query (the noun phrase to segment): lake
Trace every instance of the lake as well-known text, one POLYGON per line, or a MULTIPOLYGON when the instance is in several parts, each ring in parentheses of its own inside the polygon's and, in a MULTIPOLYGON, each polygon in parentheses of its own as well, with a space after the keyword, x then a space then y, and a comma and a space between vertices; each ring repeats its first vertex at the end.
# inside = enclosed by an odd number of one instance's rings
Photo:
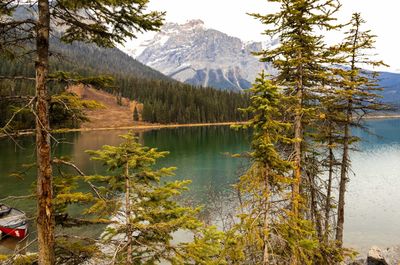
MULTIPOLYGON (((400 194, 399 190, 400 186, 400 119, 394 119, 369 121, 368 125, 372 134, 367 134, 357 129, 354 133, 366 140, 357 147, 363 152, 352 153, 353 172, 350 177, 346 205, 345 241, 348 246, 355 247, 363 251, 373 245, 378 245, 383 247, 400 244, 400 194)), ((177 166, 176 178, 193 180, 187 195, 199 204, 207 205, 215 199, 215 194, 223 194, 235 181, 247 162, 227 155, 244 152, 249 149, 250 135, 247 131, 235 131, 226 126, 218 127, 205 127, 163 129, 138 133, 139 141, 148 146, 170 151, 170 155, 160 161, 159 166, 177 166)), ((18 148, 11 140, 0 140, 0 198, 12 195, 25 195, 33 188, 32 183, 35 177, 34 172, 28 173, 24 179, 16 179, 8 174, 21 169, 21 164, 31 163, 35 159, 34 137, 23 137, 17 140, 24 149, 18 148)), ((69 156, 86 174, 103 173, 104 169, 98 164, 89 161, 89 157, 84 151, 90 149, 98 149, 103 145, 116 145, 121 141, 118 136, 127 131, 94 131, 92 132, 79 132, 56 135, 60 143, 54 145, 54 157, 69 156)), ((16 201, 13 206, 18 207, 28 212, 33 212, 34 202, 16 201)), ((5 248, 0 248, 0 252, 6 252, 5 248)))

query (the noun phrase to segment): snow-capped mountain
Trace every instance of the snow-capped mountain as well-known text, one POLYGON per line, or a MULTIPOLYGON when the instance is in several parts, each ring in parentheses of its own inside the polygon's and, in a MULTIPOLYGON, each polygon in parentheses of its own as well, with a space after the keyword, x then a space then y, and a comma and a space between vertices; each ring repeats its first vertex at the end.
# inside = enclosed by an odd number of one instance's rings
MULTIPOLYGON (((191 20, 184 24, 167 23, 162 27, 161 31, 152 36, 147 40, 141 42, 136 46, 127 44, 123 49, 129 54, 141 62, 177 80, 199 86, 209 86, 222 89, 226 89, 239 90, 249 88, 254 81, 258 73, 263 69, 270 73, 273 72, 269 66, 260 62, 252 53, 263 49, 266 46, 259 42, 244 42, 238 38, 229 36, 226 34, 216 30, 206 28, 202 20, 191 20)), ((272 42, 265 45, 274 45, 277 43, 272 42)))

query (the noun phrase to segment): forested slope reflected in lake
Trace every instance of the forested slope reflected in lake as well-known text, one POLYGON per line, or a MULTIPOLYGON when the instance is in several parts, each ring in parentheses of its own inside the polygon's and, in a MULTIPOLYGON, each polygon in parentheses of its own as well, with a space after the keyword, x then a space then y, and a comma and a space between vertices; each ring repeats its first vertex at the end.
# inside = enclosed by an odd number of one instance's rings
MULTIPOLYGON (((170 129, 157 130, 137 133, 136 135, 141 143, 151 147, 155 147, 162 151, 167 151, 171 152, 166 158, 160 160, 158 166, 172 166, 177 167, 176 178, 193 180, 190 186, 190 194, 196 194, 197 199, 201 200, 201 193, 210 187, 222 190, 228 188, 230 184, 234 183, 239 170, 244 161, 230 156, 230 154, 240 153, 248 150, 250 139, 249 131, 235 131, 226 126, 222 127, 205 127, 170 129)), ((57 157, 67 156, 72 159, 81 170, 87 174, 106 173, 101 164, 90 161, 89 155, 84 151, 98 149, 105 145, 118 145, 121 141, 120 136, 128 131, 116 130, 114 131, 97 131, 80 133, 76 132, 56 136, 60 143, 54 145, 53 155, 57 157)), ((19 143, 24 149, 17 148, 11 140, 0 141, 1 158, 0 171, 0 193, 2 197, 12 195, 24 195, 29 191, 35 178, 35 170, 31 170, 22 182, 8 175, 21 169, 21 165, 30 163, 35 159, 34 141, 33 137, 23 137, 19 139, 19 143)))
MULTIPOLYGON (((369 135, 357 129, 354 133, 364 138, 365 142, 359 144, 359 149, 365 152, 352 154, 353 171, 356 175, 351 174, 348 190, 346 229, 346 242, 351 246, 364 249, 374 245, 388 246, 400 243, 400 229, 397 224, 400 217, 400 193, 396 191, 400 185, 400 119, 369 121, 370 130, 374 135, 369 135)), ((245 163, 243 159, 232 158, 225 153, 239 153, 248 150, 250 142, 250 133, 245 131, 235 131, 227 127, 200 127, 192 128, 166 129, 137 133, 142 144, 164 150, 170 151, 170 156, 160 161, 159 166, 177 166, 177 178, 193 180, 188 194, 199 203, 207 205, 207 201, 209 192, 219 192, 229 189, 236 179, 245 163)), ((21 137, 18 142, 25 148, 19 150, 11 140, 0 140, 0 191, 1 197, 12 195, 26 195, 32 188, 35 172, 31 171, 22 181, 9 176, 10 173, 20 169, 20 165, 29 163, 34 160, 34 142, 33 137, 21 137)), ((121 142, 119 136, 127 131, 95 131, 93 132, 71 133, 56 136, 61 141, 54 149, 54 155, 58 157, 69 155, 86 174, 104 173, 102 166, 89 161, 89 157, 84 151, 90 149, 97 149, 104 145, 115 145, 121 142)), ((16 206, 30 212, 34 203, 28 204, 21 202, 16 202, 16 206)))

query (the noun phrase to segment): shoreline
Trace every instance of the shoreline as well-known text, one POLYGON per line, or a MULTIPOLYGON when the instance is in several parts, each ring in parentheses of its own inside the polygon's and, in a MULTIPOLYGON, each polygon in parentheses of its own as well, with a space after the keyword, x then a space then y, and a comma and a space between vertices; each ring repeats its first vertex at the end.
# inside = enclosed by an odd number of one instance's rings
MULTIPOLYGON (((242 125, 248 122, 221 122, 219 123, 205 123, 183 124, 156 124, 125 126, 120 127, 88 128, 62 129, 51 130, 50 133, 55 134, 74 132, 81 132, 104 131, 122 130, 143 131, 148 131, 169 128, 195 127, 202 127, 219 126, 242 125)), ((8 134, 0 133, 0 139, 8 137, 15 137, 33 135, 35 134, 35 130, 31 129, 33 130, 28 130, 18 131, 14 133, 8 134)))
POLYGON ((392 119, 400 119, 400 114, 395 114, 391 115, 383 115, 369 116, 365 116, 364 119, 367 120, 375 120, 392 119))
MULTIPOLYGON (((218 123, 203 123, 181 124, 145 124, 128 126, 114 127, 87 128, 63 129, 56 129, 51 131, 51 133, 55 134, 73 132, 80 132, 103 131, 122 130, 145 131, 157 130, 161 129, 170 128, 196 127, 224 126, 237 125, 243 125, 248 122, 220 122, 218 123)), ((24 130, 9 134, 0 133, 0 139, 8 137, 15 137, 33 135, 36 131, 32 129, 33 130, 24 130)), ((367 120, 375 120, 396 119, 400 119, 400 114, 394 114, 392 115, 387 115, 365 116, 364 119, 367 120)))
POLYGON ((98 131, 120 130, 152 130, 168 128, 194 127, 204 127, 215 126, 219 126, 240 125, 248 123, 246 122, 222 122, 218 123, 204 123, 182 124, 151 124, 147 125, 125 126, 120 127, 102 128, 88 128, 66 129, 62 129, 62 132, 77 132, 98 131))

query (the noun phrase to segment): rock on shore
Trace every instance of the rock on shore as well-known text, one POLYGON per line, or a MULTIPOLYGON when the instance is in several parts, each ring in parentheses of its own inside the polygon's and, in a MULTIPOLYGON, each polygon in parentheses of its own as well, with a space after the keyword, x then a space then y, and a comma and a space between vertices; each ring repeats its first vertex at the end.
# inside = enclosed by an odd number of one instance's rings
POLYGON ((368 255, 366 259, 361 259, 354 261, 350 262, 349 265, 400 265, 400 246, 397 246, 389 248, 383 250, 376 246, 374 246, 369 250, 368 255))

